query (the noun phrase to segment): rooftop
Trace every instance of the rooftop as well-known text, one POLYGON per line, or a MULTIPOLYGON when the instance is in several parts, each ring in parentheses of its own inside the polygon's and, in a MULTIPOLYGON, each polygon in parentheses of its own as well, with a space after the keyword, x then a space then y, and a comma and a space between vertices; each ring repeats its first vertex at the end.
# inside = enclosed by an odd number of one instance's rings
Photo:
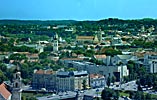
POLYGON ((106 55, 94 55, 95 58, 98 59, 106 58, 106 55))
POLYGON ((83 40, 89 39, 93 40, 94 38, 94 36, 77 36, 76 40, 77 39, 78 40, 82 40, 85 39, 83 40))
POLYGON ((37 74, 53 74, 56 73, 52 70, 35 70, 34 73, 37 74))
POLYGON ((0 94, 7 100, 8 100, 11 95, 11 94, 6 88, 6 86, 3 82, 0 86, 0 94))
POLYGON ((90 74, 90 78, 104 78, 104 76, 99 74, 90 74))

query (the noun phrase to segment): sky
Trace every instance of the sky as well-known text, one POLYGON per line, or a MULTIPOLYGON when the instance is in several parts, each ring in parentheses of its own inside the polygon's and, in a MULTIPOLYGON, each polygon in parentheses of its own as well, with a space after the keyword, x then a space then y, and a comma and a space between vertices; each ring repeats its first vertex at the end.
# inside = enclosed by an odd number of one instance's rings
POLYGON ((0 19, 11 19, 30 20, 97 20, 109 18, 131 19, 151 18, 157 18, 157 11, 156 13, 157 8, 156 3, 157 5, 157 0, 0 0, 0 19))

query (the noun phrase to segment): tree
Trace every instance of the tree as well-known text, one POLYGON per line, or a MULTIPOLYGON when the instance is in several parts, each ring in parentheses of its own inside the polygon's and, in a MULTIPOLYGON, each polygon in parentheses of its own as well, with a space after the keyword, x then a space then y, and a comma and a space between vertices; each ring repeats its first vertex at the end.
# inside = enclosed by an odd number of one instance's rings
POLYGON ((1 63, 0 64, 0 70, 3 70, 1 71, 6 72, 7 70, 7 66, 5 64, 1 63))
POLYGON ((6 77, 2 71, 0 69, 0 85, 5 79, 6 81, 6 77))
POLYGON ((111 81, 113 84, 116 80, 116 77, 114 76, 112 76, 111 81))
POLYGON ((111 83, 110 75, 107 79, 107 83, 108 89, 109 87, 111 83))
POLYGON ((106 88, 102 91, 101 98, 104 100, 111 100, 112 95, 113 93, 110 89, 106 88))
POLYGON ((104 89, 101 94, 101 98, 104 100, 118 100, 119 95, 119 91, 115 91, 108 88, 104 88, 104 89))
POLYGON ((142 100, 142 96, 141 92, 137 91, 134 98, 136 100, 142 100))
POLYGON ((42 59, 43 59, 47 58, 47 54, 48 56, 47 52, 43 52, 39 54, 39 58, 42 59))
POLYGON ((152 100, 151 94, 148 94, 147 92, 145 99, 146 97, 146 100, 152 100))
POLYGON ((91 57, 95 54, 94 50, 87 50, 86 53, 83 54, 86 56, 91 57))
POLYGON ((104 54, 106 54, 108 56, 114 56, 115 55, 122 54, 122 52, 121 51, 110 48, 106 48, 108 49, 104 48, 101 52, 104 54))
POLYGON ((128 76, 124 76, 124 82, 128 82, 129 81, 129 77, 128 76))
POLYGON ((153 89, 157 91, 157 81, 155 81, 153 85, 153 89))
POLYGON ((140 83, 137 88, 138 88, 138 91, 142 91, 142 86, 141 88, 140 83))
POLYGON ((9 59, 12 60, 21 61, 22 60, 26 60, 27 59, 26 55, 22 54, 19 54, 18 53, 10 55, 9 59))
POLYGON ((82 84, 83 90, 86 90, 86 80, 83 80, 82 84))

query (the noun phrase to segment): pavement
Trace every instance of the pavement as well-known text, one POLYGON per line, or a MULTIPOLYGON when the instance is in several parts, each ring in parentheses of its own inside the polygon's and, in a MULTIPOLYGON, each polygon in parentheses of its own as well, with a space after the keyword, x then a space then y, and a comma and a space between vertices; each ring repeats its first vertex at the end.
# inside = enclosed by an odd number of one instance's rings
MULTIPOLYGON (((53 94, 48 96, 41 97, 37 97, 38 100, 54 100, 63 99, 75 97, 77 93, 76 92, 68 91, 66 92, 60 92, 56 95, 57 94, 53 94)), ((101 93, 100 92, 104 89, 102 88, 96 88, 98 89, 94 89, 79 91, 78 94, 78 100, 83 100, 84 95, 86 95, 96 97, 101 97, 101 93)))
POLYGON ((130 82, 118 85, 113 85, 108 88, 110 88, 114 90, 124 90, 137 91, 137 85, 135 79, 134 81, 130 81, 130 82))

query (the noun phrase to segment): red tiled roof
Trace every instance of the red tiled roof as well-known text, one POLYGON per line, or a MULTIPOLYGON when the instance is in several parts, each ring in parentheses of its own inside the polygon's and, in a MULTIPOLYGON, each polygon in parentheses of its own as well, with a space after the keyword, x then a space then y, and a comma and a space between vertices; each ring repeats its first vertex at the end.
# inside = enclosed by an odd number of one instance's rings
POLYGON ((79 60, 83 60, 83 58, 63 58, 60 60, 75 60, 75 61, 79 60))
POLYGON ((134 55, 136 55, 138 57, 144 57, 145 54, 152 55, 157 55, 157 52, 135 52, 134 55))
POLYGON ((94 36, 77 36, 77 40, 87 40, 88 39, 93 40, 94 38, 94 36))
POLYGON ((95 58, 99 59, 106 58, 106 55, 95 55, 94 54, 95 58))
POLYGON ((90 78, 101 78, 105 76, 98 74, 90 74, 90 78))
POLYGON ((3 82, 0 86, 0 94, 7 100, 11 95, 11 94, 6 88, 6 86, 3 82))
POLYGON ((38 70, 34 73, 37 74, 53 74, 55 72, 51 70, 38 70))

